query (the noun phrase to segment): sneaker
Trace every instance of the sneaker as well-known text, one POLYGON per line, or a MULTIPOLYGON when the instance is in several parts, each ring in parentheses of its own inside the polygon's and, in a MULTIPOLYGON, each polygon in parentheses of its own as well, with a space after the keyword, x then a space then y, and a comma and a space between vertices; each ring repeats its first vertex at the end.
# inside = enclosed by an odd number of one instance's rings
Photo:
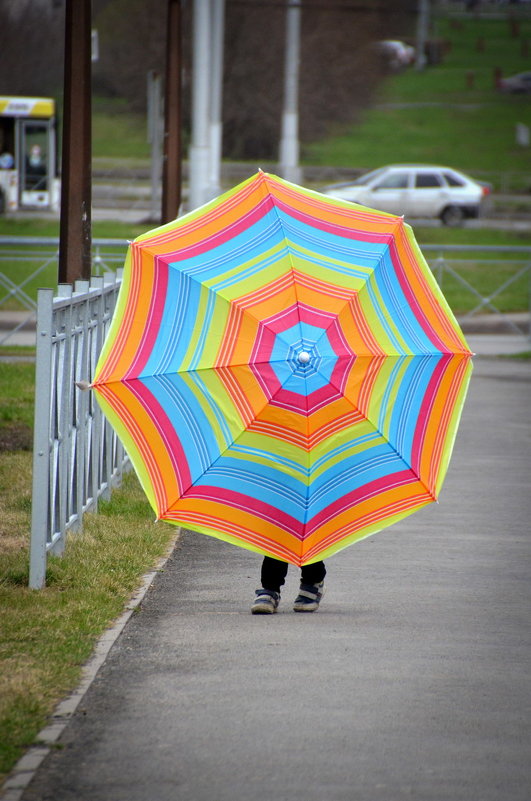
POLYGON ((299 594, 295 600, 293 608, 295 612, 313 612, 317 610, 321 599, 324 593, 324 581, 317 584, 307 584, 301 583, 299 591, 299 594))
POLYGON ((252 614, 272 614, 276 612, 280 601, 280 593, 266 589, 260 589, 255 591, 255 600, 252 606, 251 611, 252 614))

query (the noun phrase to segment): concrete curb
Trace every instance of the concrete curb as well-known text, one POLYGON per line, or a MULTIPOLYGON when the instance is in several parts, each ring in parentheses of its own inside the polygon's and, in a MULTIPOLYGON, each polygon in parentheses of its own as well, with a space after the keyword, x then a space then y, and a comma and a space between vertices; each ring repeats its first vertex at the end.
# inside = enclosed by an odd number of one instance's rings
POLYGON ((48 723, 37 735, 35 742, 17 762, 0 789, 0 801, 20 801, 24 792, 42 763, 59 739, 68 723, 73 716, 105 661, 111 649, 135 611, 141 604, 158 573, 160 573, 171 556, 180 538, 181 529, 179 528, 170 543, 165 554, 157 563, 153 570, 143 576, 139 587, 128 601, 124 611, 103 634, 96 643, 92 657, 83 667, 81 681, 71 694, 57 705, 48 723))

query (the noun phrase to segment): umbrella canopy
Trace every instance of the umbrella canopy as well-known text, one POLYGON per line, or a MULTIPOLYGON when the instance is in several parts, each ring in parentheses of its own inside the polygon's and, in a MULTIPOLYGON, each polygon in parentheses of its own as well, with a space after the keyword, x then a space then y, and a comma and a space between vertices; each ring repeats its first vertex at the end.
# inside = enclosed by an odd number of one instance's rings
POLYGON ((471 352, 417 245, 411 228, 399 217, 336 200, 260 172, 227 193, 186 216, 137 238, 130 246, 115 314, 92 383, 103 409, 121 437, 157 517, 297 565, 315 562, 436 500, 446 472, 471 370, 471 352))

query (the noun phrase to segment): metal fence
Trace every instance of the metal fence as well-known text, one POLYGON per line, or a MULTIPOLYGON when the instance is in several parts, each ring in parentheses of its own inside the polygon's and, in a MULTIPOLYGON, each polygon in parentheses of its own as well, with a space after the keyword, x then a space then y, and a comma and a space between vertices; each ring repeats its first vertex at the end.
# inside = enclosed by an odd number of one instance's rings
MULTIPOLYGON (((437 245, 420 245, 445 295, 449 282, 457 282, 470 300, 470 309, 459 317, 460 324, 468 325, 484 313, 497 318, 501 325, 501 330, 521 334, 529 333, 529 317, 531 313, 531 246, 507 246, 437 245), (526 284, 524 308, 519 311, 527 311, 527 322, 516 321, 504 304, 504 293, 515 283, 526 284), (478 290, 470 273, 470 264, 492 274, 493 284, 488 295, 478 290), (496 282, 506 266, 510 266, 511 274, 496 282)), ((0 236, 0 345, 14 342, 14 335, 21 329, 35 326, 36 315, 36 284, 52 285, 58 270, 58 238, 14 237, 0 236), (19 309, 15 317, 7 310, 15 306, 19 309), (13 321, 8 323, 11 314, 13 321)), ((94 239, 92 245, 92 275, 110 276, 123 264, 128 242, 121 239, 94 239)))
MULTIPOLYGON (((54 286, 58 272, 59 242, 58 237, 34 237, 0 236, 0 315, 9 316, 9 310, 15 307, 19 312, 9 327, 3 326, 0 332, 0 345, 4 344, 19 331, 35 325, 37 312, 36 285, 54 286)), ((105 275, 110 277, 123 265, 128 242, 121 239, 101 239, 95 238, 92 242, 92 275, 97 276, 105 275)))
POLYGON ((96 512, 99 498, 109 498, 111 489, 121 482, 122 472, 128 463, 123 448, 111 427, 105 420, 92 392, 83 391, 75 383, 90 381, 113 313, 121 280, 121 270, 109 280, 96 276, 89 282, 77 281, 72 292, 71 285, 59 285, 57 297, 51 289, 39 289, 37 304, 36 376, 31 545, 30 558, 30 587, 37 589, 45 584, 47 556, 49 552, 62 553, 67 532, 81 527, 83 514, 89 510, 96 512))
POLYGON ((472 300, 471 307, 466 313, 459 315, 459 323, 465 330, 482 314, 487 315, 489 324, 492 328, 492 317, 497 318, 501 329, 515 334, 531 336, 531 246, 429 245, 423 245, 422 250, 441 288, 446 295, 445 284, 450 278, 472 300), (504 304, 504 294, 517 284, 524 287, 522 295, 526 294, 527 310, 522 309, 517 321, 504 304), (468 276, 470 264, 476 269, 488 270, 494 278, 488 294, 481 293, 468 276), (504 268, 510 265, 511 274, 504 277, 504 268))

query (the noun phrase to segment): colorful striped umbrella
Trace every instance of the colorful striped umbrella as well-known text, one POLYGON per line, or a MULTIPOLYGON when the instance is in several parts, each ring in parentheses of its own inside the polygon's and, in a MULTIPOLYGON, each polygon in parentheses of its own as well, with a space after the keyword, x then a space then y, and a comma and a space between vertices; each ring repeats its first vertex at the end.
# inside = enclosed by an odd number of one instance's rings
POLYGON ((92 385, 104 410, 122 440, 157 517, 297 565, 315 562, 435 501, 446 473, 471 370, 471 352, 417 245, 412 230, 401 218, 333 199, 261 172, 194 212, 139 237, 130 245, 117 307, 92 385))

